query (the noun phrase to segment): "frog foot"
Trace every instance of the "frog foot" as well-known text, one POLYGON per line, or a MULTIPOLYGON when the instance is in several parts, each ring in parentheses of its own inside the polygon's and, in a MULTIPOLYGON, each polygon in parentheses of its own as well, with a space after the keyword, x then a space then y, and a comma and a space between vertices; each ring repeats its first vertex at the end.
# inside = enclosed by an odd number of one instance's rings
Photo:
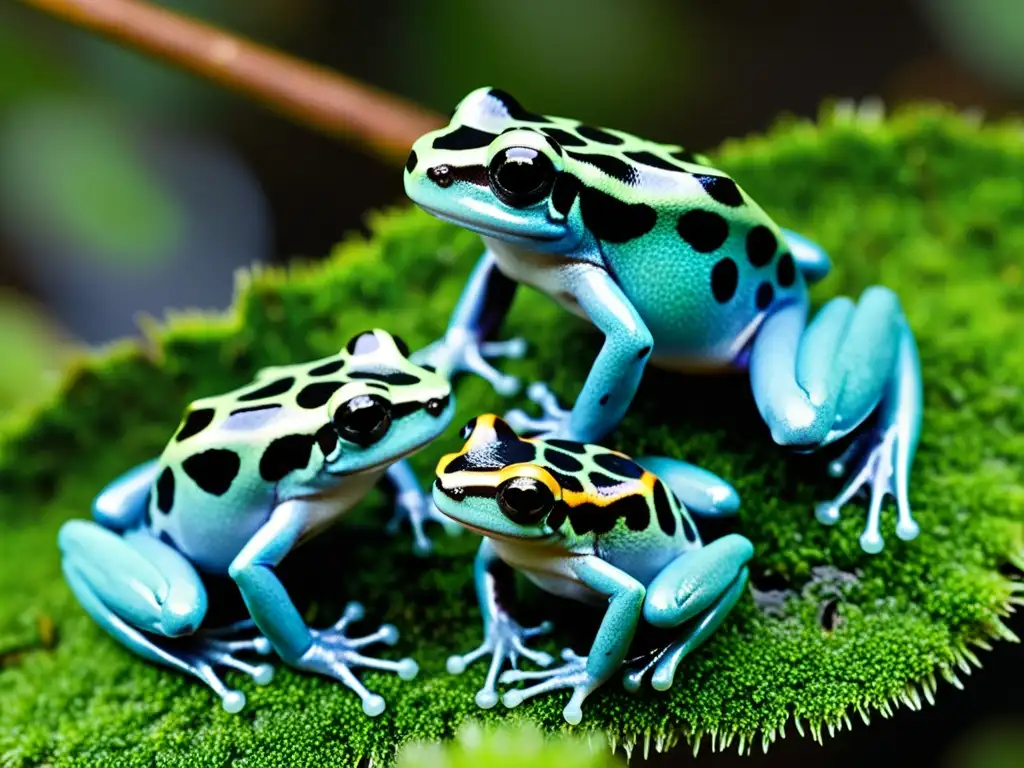
POLYGON ((504 416, 505 420, 518 434, 544 438, 567 438, 571 411, 561 407, 556 396, 546 384, 537 382, 528 387, 526 395, 529 400, 540 406, 542 413, 541 417, 533 417, 520 409, 513 409, 504 416))
MULTIPOLYGON (((913 539, 919 534, 920 528, 912 516, 904 482, 898 482, 896 460, 898 448, 898 428, 894 425, 887 428, 867 451, 845 488, 833 500, 816 504, 815 514, 818 521, 826 525, 834 525, 840 519, 840 509, 859 493, 866 491, 869 495, 868 517, 865 528, 860 538, 860 545, 865 552, 877 554, 884 548, 884 542, 880 530, 881 507, 886 495, 892 495, 896 501, 898 517, 896 533, 901 540, 908 541, 913 539)), ((838 459, 832 462, 829 471, 834 476, 845 474, 848 459, 866 450, 874 433, 867 433, 858 440, 838 459)))
POLYGON ((273 649, 268 639, 262 636, 245 639, 227 640, 220 637, 232 632, 214 630, 200 633, 178 640, 171 640, 166 643, 166 650, 186 665, 220 697, 224 710, 232 714, 240 712, 246 704, 246 697, 242 692, 228 688, 214 670, 215 667, 235 669, 248 675, 259 685, 265 685, 271 682, 275 670, 269 663, 253 664, 237 657, 238 653, 253 653, 263 656, 271 655, 273 649))
POLYGON ((360 649, 375 643, 393 645, 397 642, 399 634, 396 628, 389 624, 383 625, 375 632, 359 638, 349 638, 346 633, 348 625, 363 618, 365 609, 358 603, 350 602, 346 607, 340 620, 331 627, 321 630, 311 629, 312 645, 293 665, 298 668, 335 678, 354 691, 360 697, 364 713, 372 717, 380 714, 386 707, 382 697, 369 691, 354 675, 352 668, 365 668, 393 672, 404 680, 412 680, 418 673, 418 664, 410 658, 394 661, 369 657, 359 653, 360 649))
POLYGON ((569 724, 576 725, 582 721, 582 703, 600 684, 587 670, 587 657, 576 654, 569 648, 563 650, 562 657, 566 663, 558 668, 530 672, 515 670, 507 671, 501 675, 499 682, 505 684, 527 681, 539 680, 541 682, 526 688, 507 691, 502 698, 503 705, 511 709, 527 699, 546 692, 570 687, 574 691, 569 702, 563 710, 563 717, 569 724))
POLYGON ((521 655, 541 667, 549 666, 552 662, 551 656, 546 653, 527 648, 524 642, 534 637, 550 632, 553 625, 549 621, 532 628, 523 628, 506 614, 501 613, 490 623, 483 643, 471 652, 463 655, 453 655, 448 658, 446 665, 447 671, 451 674, 460 674, 469 666, 482 657, 491 654, 491 663, 483 686, 475 695, 475 703, 483 709, 490 709, 496 705, 499 698, 496 687, 498 675, 506 660, 515 668, 521 655))
POLYGON ((423 556, 428 555, 432 550, 432 544, 424 529, 426 523, 431 522, 440 524, 448 536, 459 535, 463 529, 459 524, 439 512, 436 508, 430 496, 417 489, 399 493, 395 502, 395 513, 385 528, 390 535, 398 534, 402 522, 408 520, 413 533, 414 541, 413 549, 416 554, 423 556))
POLYGON ((498 394, 509 397, 519 390, 519 381, 516 377, 500 373, 488 360, 495 358, 519 359, 526 353, 526 341, 519 337, 501 341, 480 341, 472 330, 452 329, 442 338, 417 351, 410 356, 410 361, 418 365, 430 366, 450 380, 460 372, 474 373, 489 382, 498 394))

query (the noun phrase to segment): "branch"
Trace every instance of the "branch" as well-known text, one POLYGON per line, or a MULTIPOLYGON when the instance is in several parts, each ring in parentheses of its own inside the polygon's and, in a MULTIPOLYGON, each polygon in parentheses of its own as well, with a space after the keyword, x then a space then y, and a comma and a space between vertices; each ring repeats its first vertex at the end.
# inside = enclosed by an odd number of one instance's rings
POLYGON ((238 92, 291 119, 334 136, 344 137, 390 163, 404 162, 415 139, 445 122, 439 114, 330 70, 297 59, 209 25, 138 0, 21 0, 24 4, 69 23, 238 92))

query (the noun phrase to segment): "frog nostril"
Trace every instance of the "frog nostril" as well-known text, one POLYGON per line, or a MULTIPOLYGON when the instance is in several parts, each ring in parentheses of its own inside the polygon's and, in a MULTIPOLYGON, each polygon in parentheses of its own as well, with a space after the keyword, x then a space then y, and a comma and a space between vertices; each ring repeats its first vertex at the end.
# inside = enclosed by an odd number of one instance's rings
POLYGON ((427 170, 426 174, 429 179, 439 186, 443 188, 450 186, 454 180, 449 165, 438 165, 427 170))
POLYGON ((415 150, 411 151, 406 163, 405 167, 407 172, 411 173, 415 170, 418 160, 415 150))

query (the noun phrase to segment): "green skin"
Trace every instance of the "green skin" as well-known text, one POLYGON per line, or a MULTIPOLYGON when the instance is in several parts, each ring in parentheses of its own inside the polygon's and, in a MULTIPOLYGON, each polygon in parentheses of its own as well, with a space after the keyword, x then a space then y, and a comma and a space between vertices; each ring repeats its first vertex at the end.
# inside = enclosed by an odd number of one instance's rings
POLYGON ((364 656, 359 649, 376 642, 394 644, 399 634, 390 624, 363 638, 348 638, 345 627, 362 616, 361 606, 352 602, 336 625, 322 630, 307 627, 273 570, 294 548, 342 518, 386 474, 396 488, 396 519, 409 518, 421 553, 430 548, 422 526, 427 519, 448 522, 437 513, 402 458, 430 442, 448 426, 454 412, 450 384, 441 376, 408 362, 405 343, 381 330, 356 335, 339 354, 311 362, 263 369, 251 383, 231 392, 194 401, 160 458, 131 470, 102 491, 94 502, 94 522, 71 520, 58 534, 65 575, 79 602, 106 631, 142 657, 199 677, 221 697, 224 708, 235 713, 245 705, 244 695, 226 688, 212 667, 234 667, 265 683, 272 677, 269 665, 254 667, 235 657, 235 651, 276 652, 289 665, 337 678, 360 696, 365 713, 375 715, 384 709, 383 698, 369 692, 351 672, 354 667, 390 670, 407 679, 418 671, 411 658, 396 662, 364 656), (254 624, 262 636, 248 640, 222 640, 242 627, 220 632, 198 631, 209 606, 201 574, 230 575, 239 588, 254 624))
POLYGON ((745 590, 753 547, 745 537, 732 533, 703 546, 688 510, 716 516, 735 513, 739 497, 723 480, 699 468, 667 458, 631 459, 602 447, 558 440, 520 439, 505 422, 490 414, 471 421, 462 433, 468 440, 462 451, 440 459, 433 501, 443 513, 484 537, 475 562, 475 584, 484 622, 484 642, 474 651, 448 659, 449 672, 459 673, 476 660, 491 654, 490 670, 475 702, 485 709, 497 704, 497 682, 538 681, 530 688, 506 691, 501 701, 510 708, 539 693, 565 688, 574 691, 562 714, 571 725, 581 722, 583 701, 621 667, 640 622, 663 628, 680 627, 680 637, 625 674, 626 690, 637 691, 645 674, 653 668, 652 686, 663 691, 672 685, 679 662, 718 627, 745 590), (608 607, 587 657, 563 650, 564 666, 533 672, 510 670, 497 677, 506 660, 514 665, 520 655, 545 668, 553 662, 550 655, 527 648, 524 642, 551 629, 549 624, 523 629, 504 608, 500 570, 510 566, 552 594, 608 607))
POLYGON ((802 452, 817 450, 857 431, 846 454, 830 465, 830 473, 848 477, 847 488, 815 509, 821 523, 835 524, 841 508, 862 488, 869 490, 870 502, 861 547, 876 554, 884 547, 878 520, 885 495, 895 496, 898 515, 896 534, 906 541, 918 535, 908 498, 910 468, 917 445, 922 415, 921 377, 916 345, 895 293, 882 286, 870 286, 856 303, 845 296, 832 299, 809 321, 808 285, 828 273, 830 259, 815 243, 780 227, 739 185, 702 155, 619 131, 585 125, 574 119, 531 113, 502 90, 479 88, 459 102, 449 125, 416 140, 405 170, 405 189, 410 198, 431 214, 481 234, 485 250, 451 318, 445 336, 418 353, 416 359, 450 376, 464 370, 487 378, 501 394, 513 394, 519 382, 497 371, 486 358, 523 354, 522 340, 487 341, 507 312, 518 284, 531 285, 598 328, 606 338, 571 409, 565 410, 543 384, 533 384, 526 394, 543 409, 540 418, 515 409, 506 418, 518 432, 591 443, 600 441, 626 415, 647 363, 678 371, 748 370, 754 401, 775 442, 802 452))

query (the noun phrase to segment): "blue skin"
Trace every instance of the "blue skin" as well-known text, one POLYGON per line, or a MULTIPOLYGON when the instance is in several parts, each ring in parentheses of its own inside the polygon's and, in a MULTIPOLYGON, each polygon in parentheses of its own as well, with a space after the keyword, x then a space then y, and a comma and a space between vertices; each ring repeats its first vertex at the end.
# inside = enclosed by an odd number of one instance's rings
MULTIPOLYGON (((830 465, 830 474, 850 478, 836 498, 817 505, 816 516, 824 524, 836 523, 841 507, 863 488, 870 492, 868 519, 859 543, 867 553, 881 552, 880 509, 886 494, 894 495, 898 514, 896 535, 909 541, 919 534, 908 500, 909 475, 920 434, 922 403, 920 364, 914 339, 896 295, 879 285, 866 289, 857 303, 843 297, 828 302, 809 324, 809 285, 827 275, 831 261, 822 249, 802 235, 780 228, 742 192, 742 205, 720 205, 697 188, 690 173, 728 178, 702 159, 668 173, 636 163, 623 153, 628 150, 658 154, 665 163, 672 147, 646 142, 617 130, 620 146, 586 140, 571 152, 600 154, 632 169, 633 181, 625 185, 564 152, 554 152, 534 118, 513 118, 519 108, 482 87, 461 101, 450 126, 418 139, 404 177, 407 194, 431 214, 482 234, 486 248, 453 314, 446 335, 424 351, 421 358, 451 377, 464 370, 487 378, 502 395, 516 392, 518 381, 495 370, 484 358, 521 353, 521 340, 486 342, 506 315, 517 281, 532 284, 596 326, 606 339, 571 410, 563 410, 544 384, 531 385, 527 395, 543 409, 539 419, 515 409, 506 418, 518 432, 597 443, 623 418, 634 396, 648 360, 672 369, 748 368, 755 402, 776 443, 804 452, 821 449, 859 429, 851 449, 830 465), (658 214, 657 224, 645 235, 622 242, 596 236, 586 224, 579 199, 562 211, 551 193, 528 205, 508 203, 494 184, 503 151, 522 146, 545 157, 554 171, 629 206, 644 202, 658 214), (751 266, 741 236, 730 236, 716 253, 695 253, 672 229, 680 213, 697 209, 726 219, 730 232, 748 232, 754 224, 771 232, 778 247, 767 268, 751 266), (791 254, 797 273, 787 286, 775 282, 774 298, 764 310, 755 309, 754 290, 785 251, 791 254), (725 304, 711 298, 711 265, 725 256, 740 266, 739 289, 725 304), (495 135, 487 146, 444 145, 454 127, 495 135), (491 169, 484 182, 476 168, 491 169)), ((548 122, 565 131, 578 127, 575 121, 547 117, 548 122)))
MULTIPOLYGON (((362 605, 350 601, 339 621, 324 631, 308 627, 273 570, 295 546, 308 512, 301 501, 280 504, 264 527, 232 561, 228 573, 238 586, 253 620, 196 633, 207 612, 207 594, 200 574, 187 558, 137 525, 145 512, 146 497, 158 463, 154 460, 137 466, 114 481, 96 499, 92 515, 99 525, 72 519, 61 528, 59 539, 64 576, 83 609, 110 635, 141 657, 198 677, 218 695, 226 712, 241 712, 246 702, 243 692, 227 688, 214 671, 214 665, 241 670, 263 686, 272 680, 273 670, 269 664, 253 665, 234 656, 238 653, 277 654, 290 665, 339 679, 361 697, 365 713, 374 717, 386 707, 381 697, 368 691, 350 670, 356 666, 394 672, 404 679, 413 679, 419 668, 410 658, 396 662, 364 656, 358 649, 377 643, 394 645, 399 635, 394 625, 384 625, 370 635, 353 639, 346 635, 348 626, 364 617, 362 605), (170 649, 147 635, 174 638, 192 636, 188 645, 170 649), (227 639, 254 627, 264 635, 249 639, 227 639)), ((422 489, 394 482, 411 469, 397 465, 387 473, 398 494, 422 489)))
MULTIPOLYGON (((398 510, 411 518, 427 500, 406 462, 395 460, 435 437, 451 420, 455 404, 450 401, 436 416, 419 411, 395 420, 388 431, 375 443, 365 447, 340 440, 328 458, 315 449, 308 474, 282 478, 276 487, 266 488, 258 476, 232 483, 231 492, 219 497, 189 496, 183 473, 177 473, 177 496, 186 507, 201 506, 204 520, 215 526, 189 538, 189 517, 180 516, 179 540, 199 548, 191 552, 161 540, 149 520, 161 514, 146 511, 162 468, 178 461, 171 453, 126 472, 101 492, 93 503, 94 522, 73 519, 60 528, 59 541, 65 578, 83 608, 110 635, 141 657, 198 677, 220 696, 225 711, 238 712, 245 706, 244 694, 227 688, 214 671, 215 666, 238 669, 262 685, 271 681, 272 669, 268 664, 253 665, 235 656, 237 652, 276 653, 291 666, 335 678, 359 694, 365 714, 375 716, 385 709, 383 698, 367 690, 351 670, 358 667, 389 671, 409 680, 419 671, 413 659, 394 661, 369 658, 360 649, 376 643, 395 644, 399 632, 389 624, 364 637, 348 637, 347 627, 364 616, 359 603, 349 603, 339 621, 326 630, 307 626, 273 569, 300 543, 353 506, 384 471, 395 490, 398 510), (228 575, 236 582, 252 620, 216 630, 200 629, 208 607, 202 572, 228 575), (239 633, 254 628, 263 636, 238 640, 239 633), (254 518, 257 522, 251 536, 243 525, 254 518), (261 499, 281 499, 263 511, 261 499)), ((233 437, 253 446, 251 456, 242 454, 242 473, 260 458, 265 437, 222 427, 211 436, 212 445, 239 446, 228 442, 233 437)), ((326 414, 297 408, 280 420, 283 430, 302 432, 326 414)), ((439 376, 435 380, 427 397, 442 397, 451 391, 439 376)), ((226 413, 235 407, 231 394, 204 402, 222 402, 226 413)), ((189 445, 172 439, 167 451, 189 445)), ((179 516, 177 505, 166 516, 167 520, 179 516)), ((390 346, 391 360, 398 360, 397 348, 390 346)))
MULTIPOLYGON (((108 633, 139 656, 200 678, 220 697, 225 711, 238 713, 247 703, 243 692, 228 689, 214 671, 214 665, 241 670, 262 685, 271 682, 274 670, 267 664, 253 665, 234 656, 241 651, 267 655, 273 650, 288 664, 337 678, 360 695, 365 713, 373 716, 384 710, 383 698, 366 690, 349 669, 356 666, 394 672, 410 680, 419 669, 410 658, 396 662, 363 656, 358 649, 378 642, 393 645, 399 638, 395 627, 387 624, 366 637, 348 638, 346 628, 364 616, 362 605, 350 601, 340 620, 327 630, 308 628, 273 570, 295 546, 308 512, 302 501, 286 502, 276 509, 268 522, 233 560, 227 572, 239 587, 253 621, 196 633, 207 612, 207 594, 200 574, 187 558, 137 525, 144 517, 147 492, 156 478, 157 460, 138 465, 114 481, 95 499, 93 517, 99 525, 72 519, 61 528, 59 539, 64 576, 83 609, 108 633), (187 646, 170 649, 147 635, 175 638, 194 636, 187 646), (251 639, 225 639, 255 626, 264 636, 251 639)), ((397 464, 388 473, 392 482, 411 470, 397 464)), ((396 493, 422 490, 402 483, 396 484, 396 493)))
MULTIPOLYGON (((511 708, 536 695, 569 687, 573 693, 562 714, 571 725, 581 722, 583 701, 621 668, 640 621, 659 628, 680 628, 678 639, 653 652, 626 671, 623 682, 627 690, 635 692, 649 671, 653 688, 666 691, 673 683, 680 662, 719 627, 746 589, 752 544, 740 534, 729 534, 703 547, 699 540, 680 539, 681 524, 670 538, 655 523, 638 532, 619 526, 597 538, 563 523, 554 530, 543 521, 529 524, 510 518, 493 496, 449 495, 464 482, 488 485, 506 478, 531 475, 534 468, 547 466, 541 458, 504 468, 496 481, 483 472, 466 477, 447 472, 447 456, 439 464, 433 499, 440 510, 483 536, 473 569, 476 592, 483 619, 484 641, 475 650, 448 658, 447 671, 457 674, 488 654, 491 658, 484 684, 475 697, 477 705, 489 709, 498 702, 497 683, 535 682, 528 688, 506 691, 501 701, 511 708), (518 624, 504 605, 501 572, 509 566, 522 570, 537 584, 553 593, 608 606, 586 658, 564 649, 562 666, 535 671, 510 670, 499 674, 506 659, 515 666, 521 656, 542 667, 551 667, 552 657, 527 647, 525 642, 552 629, 550 621, 528 629, 518 624)), ((711 518, 735 515, 740 498, 727 483, 706 470, 665 457, 637 459, 642 468, 660 476, 683 506, 672 505, 678 517, 688 517, 688 510, 711 518)), ((501 455, 488 449, 488 437, 477 428, 467 444, 468 457, 501 455)), ((575 474, 580 483, 594 467, 586 466, 575 474)), ((643 485, 630 493, 653 493, 643 485)))

